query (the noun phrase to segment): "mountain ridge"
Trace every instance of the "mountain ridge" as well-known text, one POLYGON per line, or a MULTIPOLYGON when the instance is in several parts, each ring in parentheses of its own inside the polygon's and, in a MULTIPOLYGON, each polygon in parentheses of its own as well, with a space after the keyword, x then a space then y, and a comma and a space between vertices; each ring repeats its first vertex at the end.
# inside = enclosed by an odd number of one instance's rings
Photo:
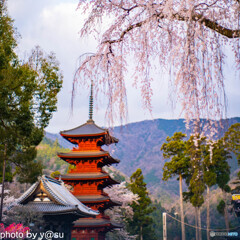
MULTIPOLYGON (((172 136, 176 132, 191 133, 186 130, 184 119, 156 119, 152 120, 146 120, 139 122, 126 124, 126 125, 115 127, 110 130, 111 135, 119 139, 119 143, 115 145, 105 146, 103 149, 109 151, 112 156, 120 160, 120 163, 115 167, 129 177, 137 168, 141 168, 150 192, 155 198, 161 198, 164 196, 165 200, 174 195, 178 195, 178 184, 176 184, 176 179, 172 179, 167 182, 162 181, 162 169, 166 160, 164 160, 160 150, 162 145, 166 140, 167 136, 172 136)), ((57 138, 62 147, 71 149, 73 145, 65 140, 60 134, 54 134, 46 132, 45 136, 53 141, 57 138)), ((220 132, 223 134, 227 130, 229 126, 237 122, 240 122, 240 117, 221 120, 223 127, 220 132)), ((230 164, 233 172, 238 166, 236 161, 232 160, 230 164)), ((203 122, 207 120, 202 120, 203 122)))

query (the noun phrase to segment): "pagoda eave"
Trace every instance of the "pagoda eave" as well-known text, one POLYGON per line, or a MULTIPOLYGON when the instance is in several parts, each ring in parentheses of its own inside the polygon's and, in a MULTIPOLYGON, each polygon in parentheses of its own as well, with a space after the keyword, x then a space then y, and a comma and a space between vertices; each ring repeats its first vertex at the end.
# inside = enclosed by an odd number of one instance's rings
POLYGON ((87 157, 87 156, 82 157, 76 156, 64 157, 66 156, 58 155, 58 157, 59 157, 66 162, 70 164, 75 165, 77 164, 76 161, 94 161, 98 161, 99 166, 102 167, 108 165, 117 164, 121 161, 118 159, 116 159, 106 154, 105 155, 99 156, 98 157, 94 156, 87 157))
POLYGON ((75 135, 80 136, 90 135, 99 134, 104 134, 108 132, 108 130, 100 127, 96 125, 94 121, 91 119, 90 118, 87 122, 79 126, 69 130, 65 130, 60 132, 60 134, 71 136, 75 135))
POLYGON ((89 205, 90 204, 100 203, 101 204, 103 203, 104 205, 108 205, 108 207, 120 206, 123 204, 120 202, 111 200, 108 196, 99 197, 91 198, 91 197, 90 195, 87 199, 87 196, 86 195, 82 196, 76 196, 78 200, 85 204, 89 205))
POLYGON ((60 132, 60 135, 66 139, 69 138, 77 138, 92 137, 99 136, 103 136, 107 134, 106 132, 102 133, 92 134, 79 134, 81 135, 77 134, 74 135, 70 134, 65 134, 60 132))
POLYGON ((69 180, 86 180, 91 179, 95 180, 95 179, 99 180, 98 179, 102 180, 103 179, 110 178, 109 174, 104 172, 96 172, 98 173, 94 172, 93 173, 91 172, 88 172, 84 173, 70 173, 65 175, 61 175, 61 179, 64 180, 64 179, 69 180))
MULTIPOLYGON (((119 184, 119 182, 113 181, 107 181, 101 182, 101 181, 100 179, 98 186, 99 189, 104 189, 104 188, 112 186, 112 185, 119 184)), ((74 180, 64 180, 66 184, 70 185, 75 186, 76 184, 74 180)), ((91 183, 97 182, 96 183, 98 182, 96 181, 92 180, 91 183)), ((86 180, 86 182, 89 182, 89 180, 86 180)), ((84 182, 83 180, 82 182, 84 182)))
POLYGON ((122 228, 122 225, 106 219, 84 219, 84 221, 80 221, 82 220, 80 219, 75 222, 74 223, 74 227, 80 228, 97 227, 108 227, 112 229, 115 228, 122 228))
POLYGON ((89 206, 90 207, 93 205, 99 204, 100 205, 97 209, 100 211, 105 211, 106 209, 110 209, 116 206, 120 206, 122 205, 121 203, 110 200, 109 201, 101 203, 94 203, 96 204, 92 203, 83 203, 89 206))
POLYGON ((82 201, 87 202, 102 202, 107 201, 111 198, 110 197, 106 195, 107 196, 103 195, 75 195, 75 196, 79 201, 84 202, 82 201))
POLYGON ((80 151, 71 151, 73 152, 63 153, 57 153, 58 157, 63 158, 61 159, 66 158, 73 158, 80 159, 84 158, 82 159, 89 158, 87 159, 91 158, 106 157, 110 157, 110 156, 109 152, 105 151, 88 151, 84 152, 80 151))
POLYGON ((118 139, 110 135, 108 130, 100 127, 96 125, 92 119, 89 119, 86 123, 80 126, 73 129, 62 131, 61 130, 60 135, 66 139, 68 141, 72 143, 76 142, 75 141, 74 139, 99 138, 103 137, 103 139, 100 144, 101 145, 107 144, 108 145, 114 143, 118 143, 118 139))
POLYGON ((61 180, 70 182, 73 181, 73 182, 78 181, 102 181, 102 180, 106 182, 102 183, 101 184, 101 185, 108 186, 108 185, 119 184, 119 182, 115 180, 111 179, 109 175, 101 177, 97 177, 91 176, 89 177, 85 176, 87 177, 75 176, 66 176, 68 175, 64 176, 62 174, 61 179, 61 180))

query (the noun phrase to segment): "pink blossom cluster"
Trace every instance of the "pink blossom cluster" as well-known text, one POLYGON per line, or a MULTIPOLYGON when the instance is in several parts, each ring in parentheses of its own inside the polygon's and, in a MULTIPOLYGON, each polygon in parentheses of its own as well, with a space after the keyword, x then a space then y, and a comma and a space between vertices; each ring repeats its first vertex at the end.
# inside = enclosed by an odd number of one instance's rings
MULTIPOLYGON (((24 227, 23 224, 19 223, 20 224, 13 223, 6 227, 4 227, 4 224, 0 223, 0 233, 5 233, 9 235, 13 234, 12 233, 16 234, 20 234, 25 238, 28 231, 30 231, 30 228, 28 227, 24 227)), ((12 237, 11 239, 13 239, 12 237)))

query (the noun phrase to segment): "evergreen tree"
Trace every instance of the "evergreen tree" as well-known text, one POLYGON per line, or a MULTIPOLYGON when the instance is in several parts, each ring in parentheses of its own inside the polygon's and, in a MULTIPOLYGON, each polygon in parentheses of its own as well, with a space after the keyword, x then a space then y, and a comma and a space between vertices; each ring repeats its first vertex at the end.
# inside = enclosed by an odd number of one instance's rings
POLYGON ((191 159, 190 162, 190 173, 188 178, 186 178, 186 182, 188 186, 188 192, 184 193, 185 200, 190 201, 190 202, 195 208, 195 215, 196 235, 196 240, 200 240, 202 239, 201 226, 201 218, 200 209, 204 201, 203 193, 204 193, 206 186, 204 181, 203 166, 203 160, 205 152, 205 145, 206 137, 203 136, 197 133, 198 134, 191 135, 186 145, 186 153, 189 157, 191 159))
MULTIPOLYGON (((196 222, 198 222, 198 227, 201 228, 200 208, 204 202, 203 192, 207 189, 207 229, 211 228, 210 227, 209 204, 210 187, 216 184, 222 189, 224 198, 226 198, 226 193, 230 191, 230 188, 227 184, 230 179, 230 168, 228 163, 228 159, 231 158, 229 150, 225 148, 223 139, 220 139, 214 142, 207 142, 205 137, 198 134, 190 137, 187 146, 187 152, 191 158, 191 175, 187 181, 188 187, 188 191, 185 195, 185 199, 190 201, 196 209, 196 222)), ((225 218, 226 228, 229 228, 228 219, 228 215, 226 207, 224 216, 225 218)), ((199 239, 201 239, 201 230, 198 234, 199 239)))
MULTIPOLYGON (((207 239, 210 239, 209 233, 210 225, 210 205, 209 201, 210 197, 210 187, 216 184, 222 189, 224 198, 226 197, 226 192, 230 192, 230 188, 227 184, 230 179, 230 168, 227 160, 231 158, 229 151, 225 147, 222 139, 218 139, 220 140, 205 142, 202 147, 203 151, 203 163, 202 161, 203 169, 203 179, 207 189, 207 195, 206 199, 207 207, 207 239)), ((228 216, 227 209, 225 209, 224 217, 225 217, 226 228, 229 228, 228 220, 228 216)))
MULTIPOLYGON (((225 132, 225 134, 223 138, 223 142, 228 150, 233 153, 234 153, 238 161, 238 164, 240 164, 240 123, 236 123, 232 125, 231 125, 227 132, 225 132)), ((226 212, 226 205, 224 200, 221 200, 218 206, 218 211, 222 209, 224 209, 226 212), (224 205, 223 203, 224 201, 224 205)), ((237 181, 234 183, 237 184, 232 190, 232 193, 239 193, 240 191, 239 181, 237 181)), ((236 201, 232 201, 234 209, 238 207, 236 205, 236 201)), ((239 180, 240 178, 240 170, 237 175, 237 179, 239 180)))
POLYGON ((227 132, 226 131, 223 139, 225 144, 229 151, 233 152, 236 156, 239 163, 240 165, 240 123, 236 123, 232 125, 231 125, 227 132))
POLYGON ((186 142, 182 140, 186 137, 186 135, 180 132, 176 132, 171 138, 167 137, 166 141, 168 142, 162 145, 161 149, 163 152, 163 157, 166 159, 171 159, 171 161, 165 163, 163 170, 163 180, 167 181, 170 177, 171 178, 175 176, 178 176, 179 184, 180 204, 181 220, 182 224, 181 226, 182 236, 182 240, 186 240, 185 231, 184 218, 183 203, 182 182, 185 177, 189 174, 190 160, 190 159, 186 154, 186 142))
POLYGON ((226 145, 223 139, 219 139, 215 144, 213 150, 213 163, 215 167, 216 178, 216 182, 219 187, 222 191, 223 195, 223 200, 225 204, 223 209, 224 213, 224 217, 225 221, 226 229, 229 229, 229 225, 228 212, 226 203, 227 193, 231 192, 231 188, 229 187, 228 183, 230 179, 230 167, 228 163, 228 159, 231 159, 230 151, 226 147, 226 145))
POLYGON ((138 201, 131 204, 134 213, 132 219, 128 218, 127 220, 128 226, 127 228, 131 235, 138 235, 137 240, 149 240, 156 239, 155 234, 153 228, 153 219, 150 215, 154 210, 154 209, 151 205, 151 200, 148 194, 146 184, 144 181, 144 177, 142 173, 141 169, 137 169, 137 170, 130 178, 130 183, 128 187, 133 193, 138 195, 139 197, 138 201))
MULTIPOLYGON (((43 130, 48 124, 53 112, 56 110, 57 94, 60 90, 62 85, 62 76, 59 70, 58 63, 53 53, 46 56, 38 46, 33 50, 27 62, 20 62, 14 50, 17 45, 16 34, 12 19, 8 16, 5 1, 0 1, 0 159, 1 163, 0 165, 1 171, 0 175, 2 182, 2 191, 4 191, 4 183, 5 179, 11 181, 14 174, 20 182, 28 182, 33 183, 42 172, 42 164, 38 162, 34 161, 37 152, 36 147, 42 139, 44 134, 43 130)), ((1 198, 0 220, 1 222, 3 198, 1 198)))
MULTIPOLYGON (((20 182, 28 182, 33 183, 42 171, 42 165, 38 162, 34 161, 37 152, 36 147, 43 138, 43 129, 48 125, 53 113, 56 109, 57 98, 57 94, 60 90, 62 85, 62 76, 59 70, 58 63, 53 53, 46 55, 38 46, 33 50, 27 62, 23 62, 19 61, 18 57, 15 53, 14 50, 17 45, 16 40, 16 33, 12 19, 8 16, 5 1, 0 1, 0 57, 0 158, 3 164, 0 165, 2 170, 6 169, 6 180, 11 181, 14 174, 20 182)), ((4 178, 1 173, 0 178, 4 178)))
MULTIPOLYGON (((210 229, 209 200, 210 196, 210 187, 217 184, 223 191, 223 198, 226 199, 226 193, 230 191, 230 187, 228 186, 228 182, 230 179, 230 168, 228 163, 228 159, 231 158, 230 153, 230 146, 237 148, 234 144, 234 140, 231 141, 231 145, 227 143, 222 139, 213 142, 207 141, 205 136, 199 134, 191 135, 188 141, 182 141, 185 135, 181 133, 175 133, 172 138, 167 137, 167 143, 164 143, 162 147, 164 158, 170 158, 171 162, 166 162, 163 169, 163 180, 167 180, 173 176, 179 176, 179 184, 181 181, 181 174, 188 185, 188 191, 183 194, 186 201, 190 201, 196 210, 195 215, 196 228, 201 228, 201 223, 200 208, 204 202, 204 197, 203 195, 207 188, 207 229, 210 229)), ((224 213, 226 228, 229 228, 227 208, 224 208, 224 213)), ((201 231, 196 231, 196 239, 201 239, 201 231)), ((236 135, 236 129, 234 132, 234 137, 229 138, 234 139, 236 135)), ((180 195, 181 197, 181 190, 180 195)), ((209 233, 208 238, 209 240, 209 233)))

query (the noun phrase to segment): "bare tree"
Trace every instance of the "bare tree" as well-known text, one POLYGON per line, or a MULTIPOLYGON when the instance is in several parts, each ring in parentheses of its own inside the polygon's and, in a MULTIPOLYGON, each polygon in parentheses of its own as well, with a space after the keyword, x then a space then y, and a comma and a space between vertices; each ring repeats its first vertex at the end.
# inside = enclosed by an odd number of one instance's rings
POLYGON ((127 107, 126 92, 126 75, 130 68, 134 70, 134 84, 140 88, 144 106, 151 111, 152 83, 154 69, 167 69, 173 87, 172 93, 176 94, 182 105, 184 116, 187 120, 194 118, 198 119, 202 117, 214 119, 225 115, 226 99, 224 89, 224 78, 223 73, 224 55, 223 46, 230 46, 235 56, 236 65, 240 62, 239 42, 240 32, 239 24, 240 4, 238 0, 159 0, 97 0, 93 1, 79 1, 79 9, 88 15, 80 32, 82 37, 92 34, 100 38, 96 53, 84 55, 75 77, 74 86, 80 81, 86 84, 93 78, 96 90, 104 89, 109 101, 107 116, 111 122, 115 112, 120 113, 120 118, 125 117, 127 107), (103 33, 99 33, 98 24, 104 23, 105 29, 103 33))

